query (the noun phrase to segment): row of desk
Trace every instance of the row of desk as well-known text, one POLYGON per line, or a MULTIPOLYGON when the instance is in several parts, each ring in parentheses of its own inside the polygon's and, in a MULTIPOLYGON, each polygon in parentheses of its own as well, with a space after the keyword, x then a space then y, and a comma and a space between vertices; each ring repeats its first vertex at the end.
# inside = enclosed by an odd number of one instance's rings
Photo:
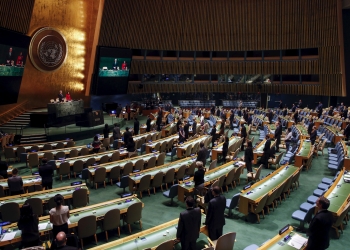
POLYGON ((43 143, 33 144, 27 144, 12 146, 10 147, 16 152, 18 147, 22 147, 25 148, 26 151, 28 151, 30 150, 32 146, 38 146, 39 148, 39 150, 43 150, 45 144, 51 145, 53 149, 54 148, 56 147, 58 143, 63 143, 63 144, 66 148, 68 141, 72 141, 72 139, 68 139, 66 140, 56 141, 43 143))
MULTIPOLYGON (((224 142, 222 143, 221 143, 212 149, 212 157, 211 155, 212 161, 217 159, 220 154, 221 156, 224 142)), ((232 145, 238 142, 241 138, 236 136, 234 136, 229 139, 229 143, 228 148, 232 145)))

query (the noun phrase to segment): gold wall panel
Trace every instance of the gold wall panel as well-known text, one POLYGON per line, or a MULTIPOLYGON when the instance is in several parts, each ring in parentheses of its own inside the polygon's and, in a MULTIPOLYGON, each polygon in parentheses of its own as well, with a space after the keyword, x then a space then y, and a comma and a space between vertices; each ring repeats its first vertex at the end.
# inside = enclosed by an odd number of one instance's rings
POLYGON ((32 14, 34 4, 35 0, 0 0, 0 27, 16 31, 22 33, 27 33, 29 26, 32 14))
POLYGON ((66 37, 68 48, 68 55, 66 61, 60 69, 51 73, 46 73, 38 71, 28 60, 24 72, 18 102, 25 100, 29 100, 33 106, 46 106, 47 102, 52 98, 56 98, 59 90, 63 90, 64 93, 69 91, 73 99, 81 98, 86 99, 84 90, 87 83, 87 75, 93 73, 88 71, 97 15, 99 5, 99 1, 77 0, 36 0, 34 6, 31 20, 29 28, 28 35, 32 35, 35 31, 44 26, 49 26, 59 30, 66 37))

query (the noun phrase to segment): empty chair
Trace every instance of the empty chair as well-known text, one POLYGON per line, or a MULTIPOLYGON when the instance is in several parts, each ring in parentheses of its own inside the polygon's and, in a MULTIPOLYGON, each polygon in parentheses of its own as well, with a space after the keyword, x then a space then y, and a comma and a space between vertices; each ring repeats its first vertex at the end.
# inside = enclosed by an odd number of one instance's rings
POLYGON ((144 191, 148 191, 148 195, 150 196, 150 189, 149 191, 151 180, 151 175, 144 175, 140 180, 140 182, 136 190, 134 191, 138 191, 140 192, 140 196, 142 199, 142 192, 144 191))
POLYGON ((31 185, 33 186, 28 186, 27 190, 29 194, 30 193, 35 192, 42 191, 42 185, 31 185))
POLYGON ((187 167, 186 174, 188 176, 194 176, 194 173, 197 166, 196 167, 196 162, 194 161, 189 167, 188 169, 187 167))
POLYGON ((238 194, 233 195, 232 199, 226 199, 226 208, 230 210, 229 211, 228 216, 231 216, 232 214, 232 209, 235 209, 237 206, 239 201, 240 193, 236 193, 238 194))
POLYGON ((152 156, 148 161, 146 167, 145 168, 147 169, 155 167, 156 162, 157 158, 154 156, 152 156))
POLYGON ((119 151, 115 151, 112 155, 111 159, 112 163, 114 161, 116 161, 120 160, 120 152, 119 151))
POLYGON ((233 181, 235 174, 236 170, 235 168, 231 170, 230 171, 227 175, 223 185, 227 186, 226 187, 227 193, 228 191, 228 187, 230 184, 233 190, 233 181))
POLYGON ((65 152, 61 151, 60 151, 56 153, 55 157, 58 161, 58 159, 62 159, 66 158, 66 156, 65 152))
POLYGON ((139 153, 135 152, 131 154, 130 154, 129 158, 133 158, 138 156, 138 154, 139 153))
POLYGON ((2 197, 6 197, 5 196, 4 190, 2 185, 0 185, 0 198, 2 197))
POLYGON ((82 148, 80 151, 80 155, 82 156, 90 154, 89 153, 89 149, 87 148, 82 148))
POLYGON ((11 147, 5 147, 5 151, 4 152, 6 161, 7 160, 13 159, 15 162, 16 158, 16 154, 13 148, 11 147))
POLYGON ((25 203, 27 203, 31 205, 34 215, 35 214, 39 217, 43 215, 43 204, 41 199, 39 198, 29 198, 31 199, 27 199, 25 203))
POLYGON ((170 205, 174 204, 173 203, 173 198, 175 198, 178 194, 178 184, 173 185, 168 191, 163 192, 163 196, 164 196, 171 199, 170 205))
POLYGON ((86 160, 86 167, 92 166, 96 163, 96 159, 94 158, 90 158, 86 160))
POLYGON ((100 164, 104 164, 109 162, 109 156, 107 155, 105 155, 101 157, 99 163, 100 164))
POLYGON ((188 145, 183 156, 184 157, 189 157, 191 154, 192 149, 192 145, 190 145, 192 144, 188 145))
POLYGON ((208 241, 210 245, 211 246, 215 248, 213 249, 222 250, 231 250, 235 247, 234 246, 236 235, 236 233, 235 232, 231 232, 221 236, 216 240, 218 241, 211 241, 208 237, 208 241))
POLYGON ((157 161, 156 166, 159 166, 164 165, 165 157, 165 153, 163 152, 160 154, 159 155, 157 161))
POLYGON ((184 178, 186 169, 187 169, 187 165, 182 165, 178 170, 176 174, 176 178, 178 182, 184 178))
POLYGON ((102 144, 104 148, 108 149, 110 145, 110 139, 108 138, 104 138, 102 144))
POLYGON ((83 249, 83 238, 94 236, 96 244, 97 244, 96 227, 96 216, 92 215, 89 215, 79 219, 78 224, 78 237, 79 237, 82 249, 83 249))
POLYGON ((167 241, 166 241, 162 243, 155 248, 155 250, 170 250, 174 248, 174 242, 173 240, 169 240, 167 241))
POLYGON ((159 142, 157 143, 153 146, 153 151, 160 151, 160 143, 159 142))
POLYGON ((300 223, 299 229, 304 229, 304 226, 305 222, 308 223, 310 223, 315 210, 315 206, 313 206, 306 212, 300 210, 296 210, 292 215, 292 218, 299 221, 300 223))
POLYGON ((210 163, 209 170, 215 169, 213 168, 216 168, 217 164, 217 160, 214 160, 210 163))
POLYGON ((134 170, 137 170, 142 171, 144 168, 144 160, 142 159, 138 160, 137 160, 134 166, 134 170))
POLYGON ((78 174, 82 172, 83 170, 84 164, 82 160, 78 160, 73 163, 73 167, 72 170, 74 174, 74 178, 76 178, 76 174, 78 174))
POLYGON ((268 197, 266 201, 265 207, 267 208, 268 215, 270 210, 270 205, 272 205, 273 212, 275 207, 275 202, 276 196, 279 192, 278 193, 278 188, 276 188, 268 197))
POLYGON ((26 149, 22 146, 19 146, 16 151, 16 155, 19 161, 21 161, 21 154, 24 153, 22 154, 26 153, 26 149))
POLYGON ((72 206, 75 208, 81 207, 85 207, 87 205, 88 201, 87 193, 87 189, 83 188, 82 188, 75 190, 72 195, 72 206))
POLYGON ((67 143, 66 147, 74 147, 75 146, 75 142, 71 140, 70 139, 67 143))
POLYGON ((121 181, 116 184, 119 188, 123 188, 123 193, 125 193, 125 188, 129 186, 129 176, 127 175, 123 176, 122 175, 121 181))
POLYGON ((30 150, 32 152, 38 152, 40 150, 38 146, 36 145, 35 145, 31 147, 30 150))
POLYGON ((166 152, 167 143, 165 140, 161 145, 159 151, 160 152, 166 152))
POLYGON ((129 162, 125 164, 123 168, 123 173, 124 177, 126 175, 128 175, 133 172, 133 167, 134 167, 132 162, 129 162))
POLYGON ((120 180, 120 166, 116 166, 114 167, 110 170, 109 177, 109 178, 111 185, 113 185, 113 181, 115 181, 119 182, 120 180))
POLYGON ((120 238, 120 210, 118 209, 111 209, 113 210, 109 210, 104 216, 103 223, 103 229, 105 232, 107 242, 108 240, 108 230, 116 229, 117 227, 118 231, 118 235, 120 238))
POLYGON ((135 222, 139 221, 140 227, 141 230, 142 228, 142 220, 141 222, 142 214, 142 203, 140 202, 130 205, 127 209, 127 210, 126 214, 124 218, 124 222, 127 223, 129 230, 130 234, 131 232, 131 224, 135 222))
POLYGON ((244 250, 256 250, 260 247, 259 246, 255 244, 252 244, 248 246, 243 249, 244 250))
POLYGON ((45 158, 49 161, 54 160, 54 156, 52 152, 45 152, 43 156, 43 158, 45 158))
POLYGON ((55 148, 57 149, 61 149, 64 148, 64 143, 63 142, 59 142, 57 143, 55 148))
POLYGON ((32 153, 28 155, 28 164, 30 168, 30 169, 32 173, 32 168, 35 167, 37 168, 39 164, 39 159, 38 154, 34 153, 32 153))
POLYGON ((343 210, 339 216, 340 217, 337 217, 332 226, 335 230, 338 238, 340 238, 339 230, 339 228, 342 234, 343 232, 344 223, 343 222, 348 213, 350 204, 350 202, 343 210))
POLYGON ((70 163, 68 162, 63 162, 62 164, 61 162, 59 169, 58 168, 59 172, 60 179, 62 182, 62 177, 63 175, 67 175, 70 180, 70 163))
POLYGON ((260 218, 259 213, 261 213, 262 211, 263 217, 264 219, 264 207, 266 203, 268 197, 267 193, 264 197, 262 197, 258 204, 255 206, 250 207, 250 212, 255 214, 259 223, 260 223, 260 218))
POLYGON ((167 191, 168 189, 168 183, 172 183, 173 186, 174 184, 175 170, 176 169, 172 168, 170 169, 166 172, 164 176, 164 180, 163 182, 166 186, 167 191))
POLYGON ((247 184, 249 180, 254 181, 255 181, 259 180, 261 171, 263 166, 263 165, 262 163, 258 169, 254 168, 255 172, 256 171, 255 173, 251 172, 253 173, 248 173, 247 176, 247 184))
POLYGON ((72 149, 69 154, 69 157, 78 157, 79 153, 80 152, 76 149, 72 149))
POLYGON ((15 202, 8 202, 10 203, 6 203, 1 206, 2 221, 8 221, 12 223, 14 222, 18 222, 18 221, 20 217, 20 213, 19 204, 15 202))
POLYGON ((161 187, 161 191, 163 191, 162 186, 163 180, 163 176, 164 176, 163 172, 159 172, 155 175, 154 175, 151 185, 151 189, 152 187, 155 195, 156 189, 157 187, 161 187))
POLYGON ((52 145, 50 144, 44 144, 43 149, 43 151, 52 150, 52 145))
POLYGON ((95 170, 94 180, 95 186, 95 188, 96 190, 99 183, 103 183, 105 189, 106 185, 105 183, 106 177, 106 168, 102 167, 100 167, 95 170))

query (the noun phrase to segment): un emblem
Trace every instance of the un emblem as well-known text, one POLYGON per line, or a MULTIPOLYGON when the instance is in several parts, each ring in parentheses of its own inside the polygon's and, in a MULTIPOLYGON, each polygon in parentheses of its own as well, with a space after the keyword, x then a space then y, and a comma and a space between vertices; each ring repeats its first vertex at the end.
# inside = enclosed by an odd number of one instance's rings
POLYGON ((30 44, 29 53, 31 60, 33 64, 37 69, 41 71, 48 72, 54 71, 60 68, 63 64, 66 59, 67 55, 67 46, 66 41, 63 35, 59 31, 54 29, 50 27, 44 27, 35 32, 33 36, 30 44))

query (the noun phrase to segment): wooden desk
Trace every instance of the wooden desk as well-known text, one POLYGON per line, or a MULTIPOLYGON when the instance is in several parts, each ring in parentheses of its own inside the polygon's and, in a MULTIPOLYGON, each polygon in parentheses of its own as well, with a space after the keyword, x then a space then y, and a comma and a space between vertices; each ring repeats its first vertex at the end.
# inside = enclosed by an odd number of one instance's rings
POLYGON ((150 142, 146 142, 146 153, 150 153, 154 150, 154 146, 158 143, 162 144, 163 142, 167 142, 167 143, 171 141, 172 139, 177 142, 178 136, 179 135, 175 134, 155 141, 150 142))
MULTIPOLYGON (((252 163, 257 164, 257 157, 261 157, 263 154, 263 150, 265 146, 266 140, 265 138, 264 140, 260 142, 257 146, 253 148, 253 154, 254 162, 252 163)), ((270 148, 274 146, 275 146, 276 142, 276 139, 275 141, 271 141, 271 145, 270 148)))
MULTIPOLYGON (((212 160, 216 160, 218 157, 218 155, 222 154, 222 150, 224 142, 222 143, 221 143, 212 149, 212 154, 211 158, 212 160)), ((229 143, 228 147, 229 147, 241 139, 240 137, 234 136, 229 139, 229 143)))
POLYGON ((177 145, 176 151, 177 149, 177 156, 178 158, 182 158, 188 146, 192 147, 197 143, 199 143, 203 141, 208 138, 209 138, 209 135, 203 135, 199 137, 190 141, 188 141, 178 146, 177 145))
POLYGON ((163 138, 171 135, 169 133, 172 128, 176 126, 176 123, 174 122, 170 124, 166 124, 168 125, 162 127, 162 132, 161 130, 162 136, 163 138))
MULTIPOLYGON (((132 250, 133 249, 155 249, 159 245, 164 242, 170 240, 175 240, 177 231, 178 219, 175 219, 170 221, 151 228, 135 234, 98 246, 90 249, 93 250, 107 250, 112 249, 117 250, 128 249, 132 250)), ((201 224, 200 228, 200 232, 208 236, 208 231, 207 227, 203 223, 205 222, 206 216, 205 214, 202 214, 201 224)))
MULTIPOLYGON (((97 220, 102 220, 105 214, 112 209, 118 208, 121 215, 126 213, 129 206, 133 204, 141 202, 135 195, 119 199, 116 199, 77 209, 70 210, 70 215, 68 228, 74 228, 78 226, 78 221, 82 218, 91 215, 95 215, 97 218, 97 220)), ((17 227, 17 223, 13 223, 2 228, 7 230, 10 229, 17 232, 14 239, 10 241, 0 241, 0 247, 15 243, 21 241, 21 232, 17 227)), ((47 225, 44 230, 40 230, 39 233, 43 235, 44 234, 52 230, 52 225, 49 221, 49 216, 44 216, 39 218, 39 224, 47 225)), ((143 202, 141 206, 144 206, 143 202)))
POLYGON ((300 167, 303 165, 303 161, 305 161, 309 159, 309 157, 311 157, 313 153, 312 150, 313 147, 310 140, 306 140, 302 139, 300 143, 299 147, 295 156, 295 166, 300 167))
POLYGON ((343 168, 336 179, 331 186, 324 195, 324 197, 328 198, 330 201, 330 205, 328 209, 328 211, 332 212, 335 217, 339 217, 341 213, 346 206, 350 201, 350 184, 344 182, 344 175, 345 169, 343 168))
POLYGON ((299 170, 299 168, 295 166, 291 165, 284 165, 278 169, 273 172, 268 176, 258 182, 254 183, 251 187, 241 192, 239 202, 239 211, 245 215, 249 215, 249 207, 253 207, 257 205, 260 201, 266 194, 270 195, 275 189, 279 187, 283 184, 292 176, 296 175, 299 170))
POLYGON ((39 198, 44 202, 42 203, 47 203, 50 198, 55 196, 57 194, 61 194, 64 198, 65 199, 71 199, 74 191, 77 189, 84 188, 82 189, 87 189, 87 194, 89 199, 89 191, 85 183, 80 185, 74 186, 66 186, 58 188, 56 188, 48 190, 40 191, 29 193, 18 195, 4 197, 0 198, 0 206, 4 204, 9 202, 13 202, 18 203, 20 207, 22 206, 27 199, 32 198, 39 198))
POLYGON ((310 137, 306 128, 302 125, 295 125, 295 126, 299 131, 300 135, 300 139, 306 139, 310 137))
MULTIPOLYGON (((21 176, 23 183, 23 187, 26 187, 36 185, 40 185, 42 184, 42 180, 40 176, 39 175, 35 176, 32 175, 28 176, 21 176)), ((1 179, 0 181, 0 185, 2 186, 4 190, 6 190, 8 189, 8 185, 7 180, 9 179, 1 179)))
MULTIPOLYGON (((288 245, 288 243, 292 238, 292 237, 297 235, 302 236, 297 233, 293 231, 295 229, 291 226, 290 225, 289 229, 282 234, 280 235, 278 234, 271 239, 266 242, 261 246, 257 249, 260 250, 266 250, 270 249, 279 250, 296 250, 293 247, 288 245), (284 242, 284 238, 288 235, 292 236, 291 237, 289 240, 285 241, 284 242)), ((301 248, 302 250, 306 248, 306 246, 304 246, 301 248)))
POLYGON ((65 140, 49 142, 44 143, 32 144, 23 144, 10 147, 16 152, 18 147, 23 147, 28 151, 30 150, 32 146, 38 146, 39 148, 39 150, 43 150, 44 145, 47 144, 51 145, 54 149, 58 143, 61 142, 63 143, 65 147, 67 146, 67 142, 70 141, 72 141, 72 139, 68 139, 70 140, 65 140))
MULTIPOLYGON (((146 124, 142 124, 140 127, 140 134, 146 133, 147 131, 146 132, 147 127, 146 124)), ((150 129, 152 132, 154 125, 155 127, 156 121, 157 120, 152 120, 150 125, 150 129)))
POLYGON ((138 184, 143 176, 147 175, 151 175, 151 179, 153 179, 156 174, 160 172, 166 173, 169 169, 173 168, 175 170, 175 174, 178 171, 181 166, 186 165, 187 169, 193 162, 195 162, 197 157, 196 156, 194 157, 190 157, 184 158, 180 160, 169 163, 156 167, 148 169, 146 169, 142 171, 137 173, 133 173, 129 175, 130 179, 136 184, 138 184))
POLYGON ((86 145, 82 146, 79 146, 67 148, 58 149, 48 150, 36 152, 31 152, 27 153, 27 160, 29 157, 29 155, 33 154, 37 154, 39 158, 43 158, 45 153, 51 153, 55 156, 58 152, 63 152, 66 154, 64 155, 69 155, 71 150, 78 150, 79 153, 82 150, 80 149, 86 148, 90 151, 88 152, 92 152, 93 148, 92 147, 88 148, 87 147, 86 145))
POLYGON ((100 161, 101 158, 106 155, 110 158, 111 158, 113 153, 119 151, 121 157, 124 157, 128 155, 128 151, 119 149, 121 150, 108 151, 100 153, 87 155, 83 156, 74 157, 63 160, 58 160, 50 161, 50 163, 53 162, 57 169, 58 167, 59 169, 60 164, 64 162, 69 162, 72 167, 74 163, 74 162, 78 160, 80 160, 84 162, 85 163, 88 159, 93 158, 95 158, 96 161, 100 161))
MULTIPOLYGON (((237 161, 233 162, 231 160, 231 162, 221 165, 221 166, 211 170, 205 172, 204 182, 204 186, 207 186, 211 184, 216 180, 222 176, 225 175, 226 177, 228 173, 233 169, 243 165, 245 166, 245 163, 241 161, 237 161)), ((191 193, 194 192, 194 184, 193 177, 189 179, 188 179, 181 183, 178 187, 178 200, 182 202, 185 202, 185 196, 187 196, 191 193)))

